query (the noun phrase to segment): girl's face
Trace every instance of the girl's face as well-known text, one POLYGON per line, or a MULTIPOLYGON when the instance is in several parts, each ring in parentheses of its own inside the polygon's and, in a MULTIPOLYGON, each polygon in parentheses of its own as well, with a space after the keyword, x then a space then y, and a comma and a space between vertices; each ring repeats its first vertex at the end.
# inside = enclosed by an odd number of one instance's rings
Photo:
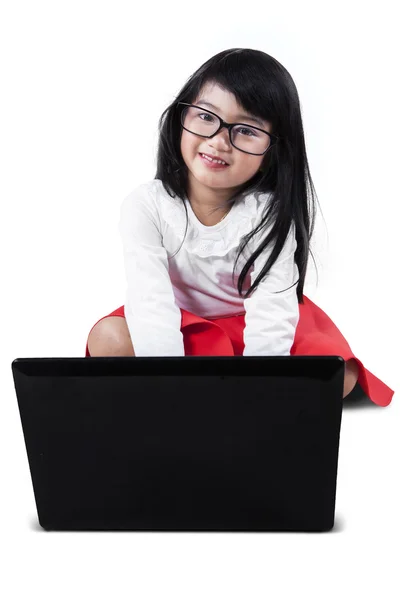
MULTIPOLYGON (((218 134, 211 138, 203 138, 189 132, 182 128, 181 143, 181 151, 183 159, 188 169, 189 189, 198 188, 204 186, 210 190, 214 190, 218 195, 224 190, 233 192, 256 174, 262 163, 264 156, 253 155, 242 152, 231 145, 227 128, 223 128, 218 134), (201 153, 216 156, 228 163, 228 166, 222 169, 213 169, 204 164, 201 153)), ((246 121, 243 115, 252 116, 237 103, 233 94, 225 90, 216 84, 205 84, 199 96, 191 103, 213 112, 229 123, 238 123, 254 124, 252 120, 246 121)), ((267 132, 271 132, 271 124, 263 120, 263 127, 267 132)))

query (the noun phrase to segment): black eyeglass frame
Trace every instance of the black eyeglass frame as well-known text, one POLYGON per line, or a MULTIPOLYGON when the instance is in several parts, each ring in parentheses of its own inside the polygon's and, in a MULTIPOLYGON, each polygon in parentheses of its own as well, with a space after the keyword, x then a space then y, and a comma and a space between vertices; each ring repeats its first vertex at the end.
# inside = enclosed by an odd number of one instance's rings
POLYGON ((221 129, 225 127, 228 129, 230 142, 237 150, 253 155, 260 156, 264 155, 279 139, 279 137, 264 130, 258 127, 251 125, 247 123, 228 123, 225 121, 215 113, 209 110, 199 106, 184 102, 178 102, 177 105, 183 105, 196 108, 213 115, 220 121, 220 125, 216 132, 211 135, 207 136, 195 133, 186 128, 182 123, 183 111, 181 113, 180 118, 181 126, 187 131, 197 136, 209 139, 213 137, 218 134, 221 129), (253 153, 243 150, 235 145, 232 140, 231 132, 233 127, 238 126, 236 125, 241 125, 255 129, 262 132, 266 134, 270 137, 271 142, 267 149, 261 153, 253 153))

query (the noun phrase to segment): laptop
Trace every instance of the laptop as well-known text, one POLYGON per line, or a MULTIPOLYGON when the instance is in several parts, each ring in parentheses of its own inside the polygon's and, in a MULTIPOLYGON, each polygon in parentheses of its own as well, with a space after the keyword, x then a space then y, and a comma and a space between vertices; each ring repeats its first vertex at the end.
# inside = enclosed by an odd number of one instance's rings
POLYGON ((172 357, 17 358, 11 364, 40 527, 46 530, 226 531, 330 531, 334 525, 338 456, 342 411, 345 362, 341 356, 188 356, 172 357))

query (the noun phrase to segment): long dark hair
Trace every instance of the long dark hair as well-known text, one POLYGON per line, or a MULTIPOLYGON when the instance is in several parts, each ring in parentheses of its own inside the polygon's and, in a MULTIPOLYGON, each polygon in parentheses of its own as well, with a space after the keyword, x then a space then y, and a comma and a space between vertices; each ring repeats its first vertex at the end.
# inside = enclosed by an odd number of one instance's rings
POLYGON ((182 107, 177 102, 192 103, 206 83, 214 83, 234 94, 237 101, 245 110, 271 123, 271 132, 280 138, 266 153, 260 170, 229 199, 230 203, 243 193, 270 192, 268 210, 264 212, 262 220, 256 228, 242 238, 234 266, 234 271, 240 255, 254 235, 271 226, 270 231, 247 261, 238 279, 238 292, 241 297, 248 298, 265 277, 281 252, 292 224, 295 225, 297 246, 294 257, 300 274, 297 288, 298 301, 304 304, 303 291, 310 248, 310 243, 315 221, 315 201, 316 195, 307 160, 299 97, 294 81, 286 69, 274 58, 259 50, 235 48, 220 52, 203 64, 187 81, 176 98, 161 115, 159 122, 159 140, 157 154, 157 168, 155 179, 160 179, 164 187, 171 197, 177 196, 182 199, 188 194, 188 170, 181 154, 180 143, 182 129, 180 121, 182 107), (243 296, 243 285, 246 275, 257 258, 270 243, 273 249, 261 272, 243 296))

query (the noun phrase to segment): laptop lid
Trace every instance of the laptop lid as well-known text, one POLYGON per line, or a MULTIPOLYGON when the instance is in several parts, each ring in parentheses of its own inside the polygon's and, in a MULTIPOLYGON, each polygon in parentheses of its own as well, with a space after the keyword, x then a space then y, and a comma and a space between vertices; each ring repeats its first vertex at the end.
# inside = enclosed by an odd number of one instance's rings
POLYGON ((256 531, 328 531, 334 524, 339 439, 343 404, 344 360, 340 356, 228 357, 176 357, 17 358, 11 364, 40 525, 47 530, 256 531))

